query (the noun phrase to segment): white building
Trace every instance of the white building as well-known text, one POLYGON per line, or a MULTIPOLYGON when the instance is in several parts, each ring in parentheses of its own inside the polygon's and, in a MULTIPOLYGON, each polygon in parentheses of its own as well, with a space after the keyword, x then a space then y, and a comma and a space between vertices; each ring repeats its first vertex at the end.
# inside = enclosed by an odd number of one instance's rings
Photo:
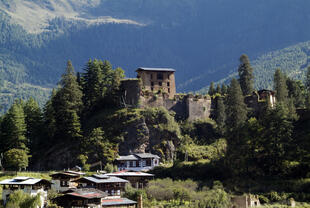
POLYGON ((116 159, 118 168, 119 171, 124 170, 143 171, 148 171, 159 165, 159 161, 160 157, 156 155, 149 153, 135 153, 130 155, 124 156, 120 156, 116 159))
POLYGON ((41 207, 39 208, 43 208, 45 203, 47 199, 47 191, 50 187, 51 183, 48 181, 43 179, 39 179, 28 177, 15 177, 17 178, 2 180, 4 181, 0 181, 0 185, 3 185, 2 198, 5 205, 7 201, 10 194, 14 192, 14 191, 21 190, 33 196, 40 194, 41 202, 41 207))

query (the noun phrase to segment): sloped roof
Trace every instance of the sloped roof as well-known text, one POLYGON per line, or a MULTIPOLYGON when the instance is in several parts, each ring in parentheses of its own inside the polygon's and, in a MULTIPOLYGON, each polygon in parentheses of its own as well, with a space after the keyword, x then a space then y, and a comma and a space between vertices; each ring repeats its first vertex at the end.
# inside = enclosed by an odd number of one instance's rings
POLYGON ((156 155, 149 153, 136 153, 135 155, 139 157, 140 158, 146 159, 147 158, 155 158, 159 159, 160 157, 156 155))
POLYGON ((11 179, 7 179, 0 181, 0 185, 33 185, 38 183, 42 181, 50 184, 50 182, 44 179, 40 179, 28 177, 18 177, 11 179))
POLYGON ((72 192, 66 193, 66 195, 74 196, 82 198, 90 199, 97 198, 103 198, 107 196, 107 193, 104 192, 97 189, 89 188, 83 188, 81 189, 77 189, 72 192))
POLYGON ((136 72, 139 71, 154 71, 169 72, 174 72, 177 70, 170 68, 153 68, 143 67, 139 67, 136 71, 136 72))
POLYGON ((125 160, 131 160, 135 161, 133 160, 138 160, 139 158, 146 159, 151 158, 155 158, 160 159, 160 157, 156 155, 149 153, 134 153, 134 154, 123 156, 119 156, 116 160, 120 161, 125 160))
POLYGON ((117 198, 113 199, 106 199, 102 200, 102 206, 110 206, 115 205, 113 206, 122 205, 128 205, 137 204, 137 202, 132 200, 126 199, 128 198, 117 198))
POLYGON ((128 183, 128 181, 117 177, 111 176, 109 176, 104 178, 100 178, 93 176, 89 176, 91 177, 85 177, 75 180, 76 182, 85 180, 95 183, 128 183))
POLYGON ((155 175, 153 174, 137 171, 127 170, 123 170, 121 171, 116 172, 105 174, 109 176, 114 176, 123 177, 121 176, 128 177, 138 176, 143 177, 152 177, 155 175))

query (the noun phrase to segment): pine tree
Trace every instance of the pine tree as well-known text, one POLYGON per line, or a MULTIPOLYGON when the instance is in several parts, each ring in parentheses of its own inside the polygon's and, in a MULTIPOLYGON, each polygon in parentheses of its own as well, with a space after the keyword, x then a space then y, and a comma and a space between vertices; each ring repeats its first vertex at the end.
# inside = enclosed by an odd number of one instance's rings
POLYGON ((231 81, 230 88, 229 86, 226 101, 227 102, 226 107, 226 112, 227 118, 226 122, 227 126, 230 130, 236 129, 247 120, 247 107, 245 103, 244 102, 244 98, 242 93, 241 88, 237 80, 233 78, 231 81))
POLYGON ((24 108, 26 127, 26 136, 30 150, 31 153, 36 152, 38 151, 39 147, 39 141, 43 136, 42 132, 43 126, 43 116, 38 104, 32 97, 25 103, 24 108))
POLYGON ((240 77, 239 80, 242 91, 244 96, 248 95, 252 93, 254 89, 254 82, 253 69, 251 66, 249 59, 247 55, 243 54, 240 58, 240 64, 238 69, 239 77, 240 77))
POLYGON ((1 138, 5 146, 0 147, 0 151, 3 152, 7 151, 7 150, 15 148, 19 149, 26 150, 28 151, 27 144, 26 133, 26 129, 25 116, 23 108, 23 102, 20 100, 16 100, 14 103, 5 115, 1 124, 1 138))
POLYGON ((218 83, 217 85, 216 89, 216 93, 221 94, 221 87, 218 83))
POLYGON ((274 82, 275 88, 274 86, 276 93, 276 98, 278 103, 282 103, 286 105, 288 101, 288 91, 286 83, 286 78, 284 74, 282 73, 280 69, 278 69, 275 71, 274 78, 274 82))
POLYGON ((215 94, 214 82, 211 82, 209 89, 208 94, 211 96, 215 94))
POLYGON ((215 120, 217 124, 217 128, 219 133, 222 135, 224 135, 225 131, 225 124, 226 118, 225 107, 224 103, 223 98, 219 96, 216 101, 216 116, 215 120))
POLYGON ((47 141, 43 142, 42 140, 42 142, 48 145, 53 139, 55 135, 56 131, 56 125, 55 112, 52 101, 53 101, 57 93, 55 89, 53 89, 51 97, 46 103, 44 107, 44 120, 45 132, 47 137, 47 141))
POLYGON ((227 86, 223 83, 221 87, 221 94, 223 95, 227 94, 227 86))
POLYGON ((61 87, 60 87, 52 101, 53 108, 55 112, 56 130, 56 137, 60 138, 64 141, 70 141, 82 138, 81 137, 81 132, 80 115, 82 108, 82 93, 80 87, 77 82, 77 78, 74 72, 73 66, 70 61, 68 61, 66 71, 62 76, 61 80, 59 83, 61 87))

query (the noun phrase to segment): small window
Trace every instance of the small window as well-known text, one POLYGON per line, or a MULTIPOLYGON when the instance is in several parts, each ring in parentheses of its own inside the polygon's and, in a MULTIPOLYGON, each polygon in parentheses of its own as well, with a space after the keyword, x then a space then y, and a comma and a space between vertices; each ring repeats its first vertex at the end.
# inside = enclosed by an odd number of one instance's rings
POLYGON ((159 80, 163 80, 163 73, 157 73, 157 79, 159 80))
POLYGON ((168 93, 170 93, 170 88, 168 88, 168 93))
POLYGON ((151 86, 154 86, 154 82, 151 82, 151 86))
POLYGON ((151 87, 151 91, 154 91, 154 89, 155 88, 151 87))
POLYGON ((159 86, 162 86, 162 82, 159 82, 159 86))
POLYGON ((169 87, 170 86, 170 82, 167 82, 167 86, 169 87))

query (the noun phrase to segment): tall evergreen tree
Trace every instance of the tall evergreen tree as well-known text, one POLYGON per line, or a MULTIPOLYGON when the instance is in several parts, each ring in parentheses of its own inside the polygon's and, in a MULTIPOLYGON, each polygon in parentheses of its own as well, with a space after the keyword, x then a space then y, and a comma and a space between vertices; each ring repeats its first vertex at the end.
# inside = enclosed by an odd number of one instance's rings
POLYGON ((223 83, 221 87, 221 94, 223 95, 227 94, 227 86, 223 83))
POLYGON ((254 89, 254 82, 253 69, 251 66, 249 59, 247 55, 243 54, 240 58, 240 64, 238 69, 239 77, 240 77, 239 80, 242 91, 244 96, 248 95, 252 93, 254 89))
POLYGON ((31 98, 25 103, 24 108, 26 127, 26 136, 30 150, 31 153, 36 152, 39 150, 39 141, 42 137, 43 136, 42 132, 43 126, 43 115, 39 106, 37 102, 32 98, 31 98))
POLYGON ((286 78, 284 74, 282 73, 280 69, 276 69, 274 76, 274 86, 276 93, 276 98, 278 103, 282 103, 286 105, 288 101, 288 91, 286 83, 286 78))
POLYGON ((221 94, 221 87, 218 83, 217 85, 216 89, 216 93, 221 94))
POLYGON ((225 107, 223 99, 221 96, 218 96, 216 102, 216 116, 215 120, 217 124, 217 128, 219 133, 222 135, 224 135, 225 131, 225 124, 226 118, 225 107))
POLYGON ((20 100, 16 100, 14 103, 5 115, 1 124, 1 138, 5 146, 0 147, 0 151, 3 152, 7 151, 7 150, 15 148, 23 150, 28 150, 27 145, 26 133, 26 129, 25 116, 23 108, 23 102, 20 100))
POLYGON ((82 108, 82 93, 80 87, 77 82, 77 78, 74 71, 73 67, 70 61, 68 61, 66 71, 62 76, 60 83, 60 88, 57 92, 52 101, 53 108, 55 112, 56 134, 57 137, 62 139, 62 141, 70 141, 82 138, 81 137, 81 132, 80 115, 82 108))
POLYGON ((215 91, 214 82, 210 82, 212 83, 210 84, 208 94, 211 96, 215 94, 215 91))
POLYGON ((227 118, 226 123, 228 128, 231 129, 236 129, 247 120, 247 107, 245 103, 244 102, 244 97, 242 93, 241 88, 237 80, 233 78, 231 81, 230 88, 229 86, 226 101, 227 105, 226 106, 226 112, 227 118))

